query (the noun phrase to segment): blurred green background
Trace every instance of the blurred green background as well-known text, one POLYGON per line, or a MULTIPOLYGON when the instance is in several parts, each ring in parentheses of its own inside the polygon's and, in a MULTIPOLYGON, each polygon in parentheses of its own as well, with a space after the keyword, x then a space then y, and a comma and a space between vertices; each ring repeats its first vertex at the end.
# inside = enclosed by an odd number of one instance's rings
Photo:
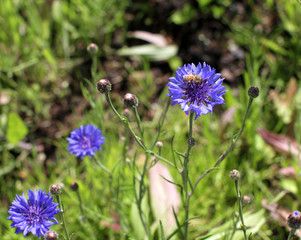
MULTIPOLYGON (((139 233, 135 232, 137 219, 132 215, 133 190, 130 163, 135 157, 138 165, 143 153, 135 148, 133 141, 130 148, 124 148, 128 134, 108 107, 103 96, 97 94, 95 86, 97 79, 108 78, 113 83, 112 98, 118 110, 123 111, 122 100, 124 93, 133 92, 140 99, 139 112, 145 128, 146 144, 151 143, 154 130, 167 99, 166 84, 177 68, 186 63, 206 62, 221 72, 228 90, 225 96, 225 105, 214 108, 214 114, 203 116, 196 120, 194 134, 198 144, 193 149, 190 164, 193 181, 215 162, 230 143, 233 135, 239 130, 248 99, 247 89, 254 84, 260 88, 260 95, 254 102, 243 135, 234 150, 218 169, 206 177, 200 184, 191 201, 191 216, 198 216, 190 222, 191 239, 225 239, 230 239, 236 204, 234 183, 228 176, 230 170, 237 168, 241 173, 241 193, 251 197, 252 203, 244 207, 246 222, 253 233, 253 239, 283 239, 287 237, 286 217, 289 212, 300 208, 300 155, 299 150, 301 123, 300 107, 301 53, 301 5, 295 0, 243 0, 199 0, 195 1, 159 0, 136 1, 126 0, 0 0, 0 7, 0 177, 0 233, 1 239, 21 239, 10 227, 7 210, 16 195, 33 188, 48 189, 51 184, 60 182, 65 185, 63 199, 69 231, 75 233, 73 239, 139 239, 139 233), (113 197, 108 188, 108 177, 103 171, 95 168, 89 159, 77 160, 67 152, 67 138, 73 129, 84 123, 93 123, 102 129, 106 140, 103 150, 97 153, 104 165, 115 171, 114 187, 118 190, 118 196, 113 197), (78 181, 86 215, 87 222, 81 221, 76 195, 69 187, 73 181, 78 181), (98 45, 96 76, 91 74, 93 59, 86 48, 92 42, 98 45), (122 231, 110 227, 112 223, 120 224, 122 231)), ((188 127, 188 118, 178 106, 171 106, 160 139, 164 144, 162 155, 168 159, 172 159, 171 142, 180 153, 185 151, 188 127)), ((176 171, 169 169, 177 182, 181 178, 176 171)), ((62 232, 61 226, 54 226, 55 231, 62 232)), ((237 233, 233 239, 242 239, 237 233)), ((150 210, 150 223, 154 215, 150 210)), ((180 209, 180 219, 185 213, 180 209)))

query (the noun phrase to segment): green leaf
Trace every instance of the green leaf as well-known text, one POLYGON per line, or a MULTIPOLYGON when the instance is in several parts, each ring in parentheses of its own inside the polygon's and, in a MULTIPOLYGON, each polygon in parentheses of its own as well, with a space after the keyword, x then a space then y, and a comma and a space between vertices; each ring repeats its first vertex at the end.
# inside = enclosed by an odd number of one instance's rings
POLYGON ((14 113, 10 113, 8 117, 8 123, 6 135, 7 141, 11 143, 16 144, 20 141, 27 135, 28 131, 27 127, 24 123, 23 121, 18 114, 14 113))
POLYGON ((266 38, 262 38, 261 41, 262 45, 263 45, 269 49, 275 52, 276 53, 286 56, 288 55, 287 50, 283 48, 277 43, 272 40, 270 40, 266 38))

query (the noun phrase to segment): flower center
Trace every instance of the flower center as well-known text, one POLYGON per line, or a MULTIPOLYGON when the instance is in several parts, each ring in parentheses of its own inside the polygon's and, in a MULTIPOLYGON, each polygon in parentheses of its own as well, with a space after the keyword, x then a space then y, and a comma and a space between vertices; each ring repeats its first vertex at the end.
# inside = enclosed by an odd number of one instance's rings
POLYGON ((190 82, 186 82, 186 86, 184 88, 184 95, 183 99, 188 99, 190 103, 193 103, 198 105, 199 106, 202 104, 207 105, 211 100, 210 96, 208 94, 210 91, 210 85, 207 84, 203 81, 199 82, 195 81, 188 81, 190 82))
POLYGON ((82 149, 86 149, 91 148, 92 144, 91 143, 91 137, 85 136, 84 135, 81 139, 80 144, 80 146, 82 149))
POLYGON ((39 222, 41 222, 43 217, 42 218, 42 213, 41 208, 35 205, 33 206, 29 206, 28 210, 24 213, 23 214, 26 219, 27 223, 30 225, 34 225, 39 222))

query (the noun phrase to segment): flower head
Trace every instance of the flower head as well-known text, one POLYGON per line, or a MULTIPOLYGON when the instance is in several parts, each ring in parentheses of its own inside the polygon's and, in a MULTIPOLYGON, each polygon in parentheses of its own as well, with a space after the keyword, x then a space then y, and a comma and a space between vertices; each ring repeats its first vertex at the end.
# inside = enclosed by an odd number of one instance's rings
POLYGON ((291 213, 290 213, 287 219, 287 220, 289 227, 293 228, 294 229, 299 229, 301 226, 301 213, 299 211, 295 211, 291 213))
POLYGON ((59 204, 51 202, 54 198, 50 196, 50 193, 47 194, 40 189, 35 191, 28 190, 28 201, 25 197, 25 193, 21 196, 17 195, 10 208, 8 212, 11 215, 6 219, 14 221, 12 222, 11 227, 16 228, 16 232, 17 234, 23 231, 24 237, 30 232, 34 235, 39 237, 44 235, 49 229, 49 227, 59 222, 57 220, 54 216, 55 214, 59 213, 60 209, 56 209, 59 204))
POLYGON ((71 132, 71 136, 66 139, 69 143, 68 150, 69 150, 71 154, 75 154, 77 158, 78 157, 80 156, 82 158, 87 155, 90 157, 95 155, 95 151, 100 150, 101 150, 101 146, 104 142, 105 137, 102 135, 102 131, 96 127, 92 124, 88 124, 86 125, 82 125, 78 128, 74 130, 71 132))
POLYGON ((188 64, 178 68, 176 72, 174 77, 169 78, 168 89, 171 92, 168 94, 172 100, 172 105, 176 104, 180 104, 182 109, 187 115, 191 112, 195 112, 196 116, 195 119, 199 116, 205 114, 212 113, 213 107, 218 104, 224 104, 224 100, 222 96, 226 93, 226 87, 222 86, 223 78, 220 78, 221 74, 215 73, 215 69, 203 62, 203 66, 200 62, 196 67, 194 64, 188 64))

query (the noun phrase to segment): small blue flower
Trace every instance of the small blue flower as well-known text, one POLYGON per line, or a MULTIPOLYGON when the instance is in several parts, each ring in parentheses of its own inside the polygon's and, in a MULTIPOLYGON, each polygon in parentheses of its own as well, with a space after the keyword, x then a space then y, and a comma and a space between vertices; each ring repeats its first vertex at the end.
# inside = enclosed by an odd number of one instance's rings
POLYGON ((95 155, 95 151, 100 150, 101 150, 101 146, 104 142, 105 137, 103 136, 102 135, 102 131, 96 127, 92 124, 87 124, 89 125, 82 125, 78 128, 76 129, 71 132, 71 136, 66 139, 69 143, 68 150, 69 150, 71 154, 75 154, 77 158, 78 157, 80 156, 82 160, 82 158, 87 155, 90 157, 95 155))
POLYGON ((174 77, 169 78, 168 89, 171 92, 167 95, 171 97, 172 105, 179 104, 181 105, 181 108, 188 116, 189 112, 195 112, 196 116, 195 119, 200 116, 205 114, 212 113, 213 107, 218 104, 224 104, 224 100, 222 96, 226 93, 226 87, 222 86, 223 78, 220 78, 221 74, 215 73, 215 69, 204 63, 203 64, 199 63, 196 67, 194 64, 188 64, 178 68, 176 72, 174 77))
POLYGON ((56 209, 59 204, 52 202, 53 198, 52 195, 50 198, 50 193, 47 194, 40 189, 37 191, 28 190, 28 201, 26 198, 23 192, 23 196, 17 195, 10 208, 8 212, 11 215, 6 219, 13 221, 11 227, 16 229, 15 233, 17 234, 21 232, 26 236, 30 232, 34 235, 39 237, 44 235, 48 231, 50 226, 58 223, 58 222, 54 215, 60 212, 60 209, 56 209))

